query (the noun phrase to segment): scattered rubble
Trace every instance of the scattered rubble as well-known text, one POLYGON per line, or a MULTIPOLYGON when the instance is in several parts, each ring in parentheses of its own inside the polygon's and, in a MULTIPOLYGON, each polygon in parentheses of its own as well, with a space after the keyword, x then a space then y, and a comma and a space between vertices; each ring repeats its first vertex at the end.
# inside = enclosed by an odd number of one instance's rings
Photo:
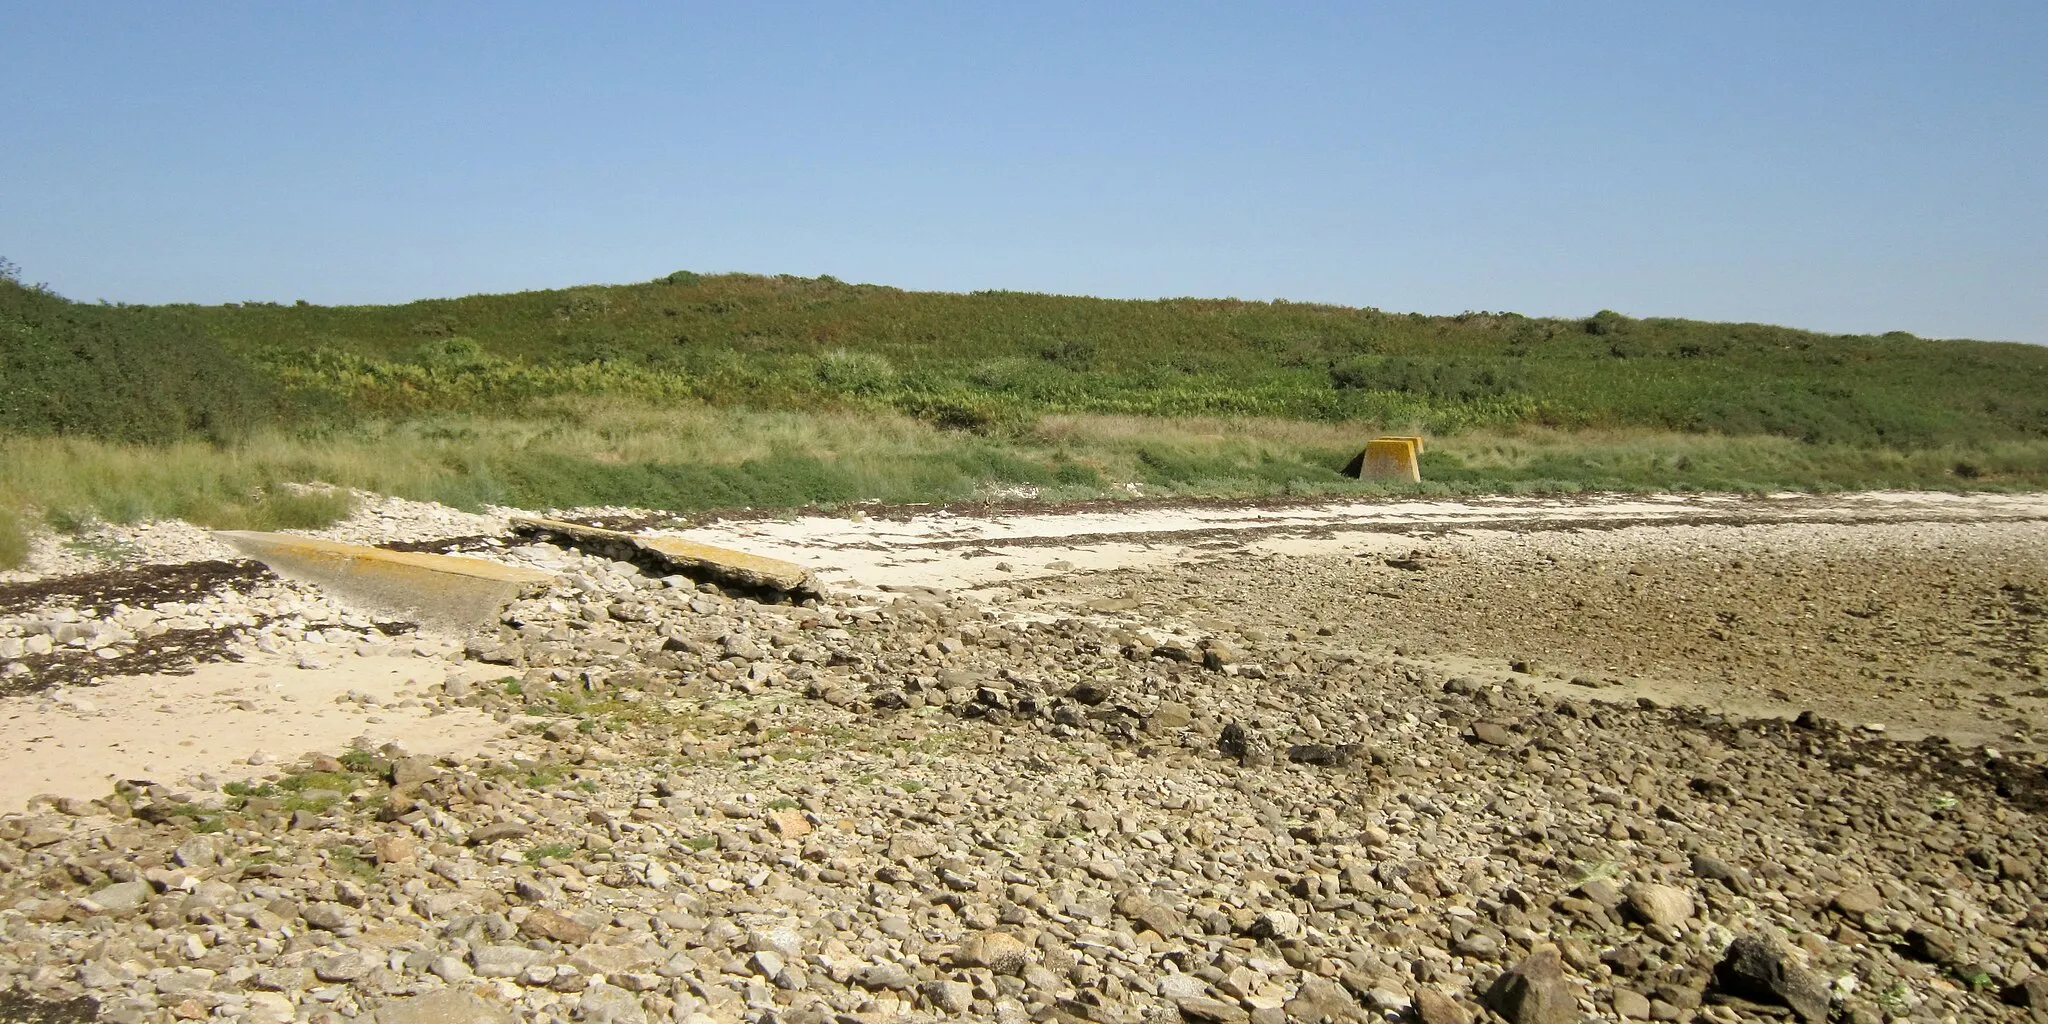
MULTIPOLYGON (((1816 715, 1788 721, 1546 688, 1526 673, 1453 671, 1424 657, 1356 648, 1306 622, 1289 629, 1222 617, 1256 602, 1262 577, 1211 573, 1207 627, 1144 610, 1073 611, 1104 578, 1057 599, 920 590, 769 604, 552 544, 505 541, 489 556, 558 574, 550 589, 509 605, 498 627, 419 655, 491 666, 485 676, 455 675, 427 704, 492 714, 514 731, 511 746, 432 759, 369 736, 352 749, 281 753, 268 776, 214 788, 137 779, 98 799, 49 799, 0 818, 0 985, 45 1001, 88 1000, 104 1022, 778 1022, 962 1020, 1140 1022, 1708 1020, 2033 1020, 2042 1011, 2048 942, 2039 754, 1900 740, 1816 715)), ((312 657, 338 646, 427 644, 430 638, 362 618, 293 583, 236 579, 205 595, 84 610, 61 597, 0 616, 0 640, 135 650, 99 626, 224 629, 229 649, 312 657)))

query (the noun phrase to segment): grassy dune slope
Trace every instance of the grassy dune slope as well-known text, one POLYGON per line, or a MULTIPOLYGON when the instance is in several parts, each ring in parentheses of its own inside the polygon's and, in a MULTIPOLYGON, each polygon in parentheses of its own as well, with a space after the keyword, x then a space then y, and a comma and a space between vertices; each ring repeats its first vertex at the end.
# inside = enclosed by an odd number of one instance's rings
POLYGON ((1888 336, 1834 336, 1761 325, 1598 316, 1568 321, 1485 313, 1440 318, 1320 305, 1194 299, 1124 301, 1014 293, 934 294, 819 279, 679 273, 657 281, 367 307, 85 305, 0 280, 0 509, 0 562, 27 520, 187 516, 203 522, 277 524, 321 516, 282 485, 311 479, 452 502, 629 503, 678 508, 964 498, 1019 484, 1053 497, 1117 493, 1267 493, 1354 489, 1334 472, 1365 436, 1382 429, 1422 430, 1435 438, 1424 467, 1434 489, 2033 487, 2048 486, 2048 347, 1888 336))

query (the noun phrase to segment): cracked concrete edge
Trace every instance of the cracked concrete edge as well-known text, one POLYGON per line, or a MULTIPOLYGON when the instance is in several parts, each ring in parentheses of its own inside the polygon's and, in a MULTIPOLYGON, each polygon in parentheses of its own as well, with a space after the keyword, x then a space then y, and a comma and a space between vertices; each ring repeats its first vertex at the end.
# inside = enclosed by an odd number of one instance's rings
POLYGON ((710 545, 678 537, 640 535, 538 517, 514 517, 511 529, 519 535, 551 538, 618 558, 622 548, 640 557, 621 560, 648 560, 674 573, 755 590, 773 591, 797 597, 822 596, 823 588, 806 568, 788 561, 710 545))

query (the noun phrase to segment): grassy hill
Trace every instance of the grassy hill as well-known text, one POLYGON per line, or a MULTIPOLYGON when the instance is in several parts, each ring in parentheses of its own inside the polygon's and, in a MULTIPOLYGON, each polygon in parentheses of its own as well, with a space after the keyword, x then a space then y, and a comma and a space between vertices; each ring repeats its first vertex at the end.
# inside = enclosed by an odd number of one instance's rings
POLYGON ((0 458, 0 503, 62 518, 180 513, 229 522, 286 519, 282 484, 312 479, 459 501, 624 502, 684 507, 969 497, 1006 484, 1071 495, 1121 490, 1245 492, 1347 488, 1335 471, 1362 438, 1382 429, 1419 430, 1438 438, 1425 469, 1436 485, 1461 489, 1631 487, 2042 486, 2048 464, 2048 346, 1824 334, 1772 326, 1599 315, 1564 321, 1490 312, 1437 317, 1311 304, 1205 299, 1126 301, 1007 292, 924 293, 824 279, 680 273, 650 282, 356 307, 87 305, 0 280, 0 458), (118 476, 124 458, 214 482, 79 485, 79 473, 118 476), (28 472, 27 459, 56 459, 93 470, 28 472))

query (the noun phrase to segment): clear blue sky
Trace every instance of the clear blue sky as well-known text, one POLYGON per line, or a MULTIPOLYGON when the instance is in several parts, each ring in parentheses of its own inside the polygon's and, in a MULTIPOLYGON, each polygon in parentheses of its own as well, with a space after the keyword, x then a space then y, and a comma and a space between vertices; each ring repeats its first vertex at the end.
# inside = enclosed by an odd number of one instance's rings
POLYGON ((1121 296, 1279 297, 1442 313, 1479 309, 1580 316, 1596 310, 1784 323, 1820 329, 2048 341, 2048 2, 2008 2, 1240 3, 109 3, 0 0, 0 253, 64 294, 85 300, 370 302, 650 278, 678 269, 806 274, 943 291, 1000 288, 1121 296))

